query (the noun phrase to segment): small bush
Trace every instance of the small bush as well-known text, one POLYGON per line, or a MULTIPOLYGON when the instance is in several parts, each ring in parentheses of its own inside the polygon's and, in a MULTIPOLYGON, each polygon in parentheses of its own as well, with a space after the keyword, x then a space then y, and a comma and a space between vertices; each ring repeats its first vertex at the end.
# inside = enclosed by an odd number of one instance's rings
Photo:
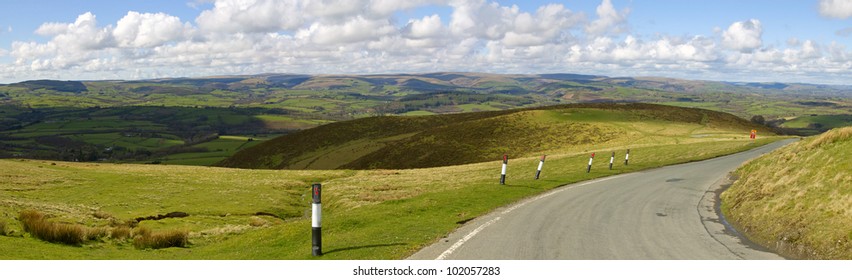
POLYGON ((188 237, 189 235, 188 231, 182 230, 173 230, 162 232, 153 233, 149 230, 145 229, 140 229, 135 236, 133 243, 136 248, 142 249, 146 248, 157 249, 172 247, 186 247, 188 244, 188 237))
POLYGON ((44 214, 33 210, 26 210, 19 213, 19 218, 23 225, 23 229, 35 237, 48 242, 55 243, 59 243, 71 245, 81 245, 87 238, 87 230, 84 226, 51 222, 46 220, 44 214))
POLYGON ((112 238, 116 240, 123 240, 127 239, 131 237, 131 229, 128 227, 124 226, 120 226, 116 228, 113 228, 111 234, 111 238, 112 238))

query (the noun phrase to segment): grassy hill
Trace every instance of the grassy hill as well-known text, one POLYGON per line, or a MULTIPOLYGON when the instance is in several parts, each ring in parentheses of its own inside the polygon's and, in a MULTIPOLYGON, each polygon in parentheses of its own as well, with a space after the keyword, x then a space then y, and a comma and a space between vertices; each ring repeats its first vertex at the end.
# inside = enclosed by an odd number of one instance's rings
MULTIPOLYGON (((745 136, 724 139, 697 137, 693 142, 677 144, 673 141, 631 147, 631 163, 627 166, 619 164, 609 171, 607 160, 596 160, 591 173, 586 173, 587 153, 558 153, 549 155, 540 180, 533 180, 539 157, 517 157, 510 159, 506 185, 498 185, 500 161, 434 168, 395 170, 331 170, 327 171, 253 170, 206 167, 60 162, 29 160, 0 160, 0 259, 315 259, 310 252, 310 183, 323 183, 323 259, 401 259, 436 241, 467 221, 497 208, 567 183, 713 157, 749 149, 779 138, 763 137, 754 144, 745 136), (37 222, 49 229, 73 229, 77 238, 74 245, 44 241, 24 229, 24 222, 40 215, 37 222), (178 246, 159 249, 137 248, 136 240, 147 240, 146 236, 163 236, 172 233, 185 238, 178 246)), ((594 150, 604 156, 613 151, 623 158, 623 147, 597 146, 594 150)), ((688 139, 690 134, 673 133, 670 137, 688 139)))
MULTIPOLYGON (((512 158, 532 156, 548 153, 583 152, 602 145, 614 147, 669 143, 673 144, 694 142, 700 138, 739 138, 757 125, 729 114, 706 110, 647 104, 607 104, 578 104, 499 111, 411 117, 392 116, 367 118, 329 124, 280 137, 240 151, 217 165, 228 167, 278 169, 398 169, 446 166, 497 160, 505 153, 512 158)), ((759 126, 760 131, 769 131, 766 127, 759 126)))
POLYGON ((751 238, 790 257, 808 259, 852 259, 852 161, 852 126, 831 130, 821 135, 811 137, 752 161, 736 171, 739 178, 733 186, 722 195, 724 214, 743 232, 751 238))
POLYGON ((773 83, 733 83, 640 77, 611 77, 568 74, 512 75, 480 73, 441 73, 418 74, 356 75, 319 75, 273 74, 124 81, 64 81, 40 80, 0 85, 0 158, 20 158, 109 162, 152 162, 208 165, 225 158, 245 147, 244 142, 232 141, 234 137, 259 140, 332 122, 376 116, 399 115, 422 115, 490 111, 592 102, 641 102, 700 108, 730 113, 746 119, 758 115, 769 124, 782 127, 787 133, 812 134, 821 132, 839 124, 848 123, 852 87, 820 85, 773 83), (229 141, 208 142, 224 138, 231 137, 229 141))

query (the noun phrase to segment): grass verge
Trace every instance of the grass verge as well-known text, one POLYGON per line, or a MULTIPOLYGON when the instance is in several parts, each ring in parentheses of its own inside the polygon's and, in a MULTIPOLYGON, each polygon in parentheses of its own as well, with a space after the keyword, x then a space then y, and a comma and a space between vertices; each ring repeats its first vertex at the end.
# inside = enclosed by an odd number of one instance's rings
POLYGON ((852 164, 849 160, 852 155, 852 126, 829 131, 783 148, 747 163, 735 172, 740 177, 722 196, 722 209, 725 216, 742 232, 754 241, 777 251, 788 257, 804 259, 852 259, 852 170, 852 164))

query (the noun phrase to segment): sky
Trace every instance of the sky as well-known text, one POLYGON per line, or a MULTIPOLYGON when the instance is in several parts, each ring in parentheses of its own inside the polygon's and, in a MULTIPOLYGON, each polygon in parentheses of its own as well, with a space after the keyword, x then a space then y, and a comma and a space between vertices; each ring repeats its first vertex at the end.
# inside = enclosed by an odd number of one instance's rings
POLYGON ((725 0, 703 1, 662 0, 513 0, 316 0, 151 0, 79 0, 17 1, 0 2, 0 84, 39 79, 81 80, 140 79, 271 73, 329 74, 369 74, 451 72, 478 72, 516 74, 571 73, 613 76, 655 76, 687 79, 762 82, 795 82, 829 84, 852 84, 852 0, 725 0))

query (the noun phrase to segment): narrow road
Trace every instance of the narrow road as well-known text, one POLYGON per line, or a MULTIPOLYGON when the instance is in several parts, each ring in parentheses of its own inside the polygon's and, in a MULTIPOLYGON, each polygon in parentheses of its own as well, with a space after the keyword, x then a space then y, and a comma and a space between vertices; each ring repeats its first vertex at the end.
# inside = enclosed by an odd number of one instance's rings
POLYGON ((726 226, 717 209, 717 191, 726 183, 728 174, 746 161, 794 141, 785 140, 740 153, 703 161, 677 165, 610 177, 564 186, 543 194, 500 209, 470 222, 444 239, 412 255, 409 259, 511 259, 524 260, 547 259, 708 259, 717 260, 740 259, 782 259, 782 257, 752 245, 726 226))

